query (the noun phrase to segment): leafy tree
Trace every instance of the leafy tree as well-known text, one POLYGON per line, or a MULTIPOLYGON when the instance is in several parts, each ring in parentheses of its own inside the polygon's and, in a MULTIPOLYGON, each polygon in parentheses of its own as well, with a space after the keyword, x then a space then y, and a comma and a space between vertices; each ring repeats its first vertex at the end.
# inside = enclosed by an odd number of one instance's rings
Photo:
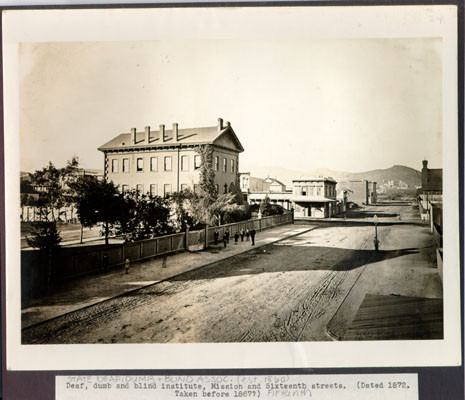
POLYGON ((125 241, 132 241, 141 240, 171 233, 174 231, 170 223, 170 209, 168 200, 157 196, 150 196, 145 194, 141 194, 136 191, 131 191, 124 194, 122 205, 119 211, 118 224, 116 228, 116 233, 124 237, 125 241))
POLYGON ((172 218, 175 231, 180 231, 184 232, 187 228, 192 229, 197 228, 194 218, 190 215, 188 211, 189 203, 189 199, 193 196, 193 192, 189 189, 178 192, 174 192, 170 197, 170 201, 172 205, 173 213, 172 218))
POLYGON ((246 203, 243 205, 238 206, 234 209, 230 211, 225 212, 223 217, 224 221, 224 223, 229 223, 238 222, 250 219, 252 216, 251 210, 250 206, 246 203))
POLYGON ((259 211, 263 217, 266 216, 276 215, 283 214, 283 209, 280 205, 272 204, 270 199, 267 194, 265 197, 260 203, 259 211))
POLYGON ((75 156, 65 167, 59 169, 54 166, 52 162, 42 169, 30 174, 30 182, 29 187, 33 188, 35 194, 23 199, 24 202, 35 207, 39 216, 39 221, 31 222, 31 230, 26 239, 31 246, 43 249, 56 247, 60 242, 59 232, 56 225, 59 220, 61 209, 68 203, 66 183, 73 177, 74 172, 78 166, 78 160, 75 156))
POLYGON ((193 222, 195 226, 204 225, 212 226, 224 223, 224 218, 226 214, 238 209, 240 206, 234 203, 234 195, 230 193, 219 195, 215 200, 211 201, 207 198, 201 196, 201 194, 191 192, 187 200, 187 213, 193 218, 193 222))
POLYGON ((27 235, 26 240, 29 246, 43 250, 52 250, 58 247, 61 241, 61 238, 57 229, 56 223, 53 221, 37 221, 31 225, 31 229, 28 236, 27 235))
POLYGON ((100 222, 103 224, 103 233, 105 237, 105 244, 108 244, 108 240, 110 232, 120 217, 120 213, 123 207, 123 201, 115 185, 111 182, 99 180, 95 177, 89 176, 80 176, 68 184, 69 188, 69 202, 75 205, 81 224, 87 227, 92 226, 100 222))

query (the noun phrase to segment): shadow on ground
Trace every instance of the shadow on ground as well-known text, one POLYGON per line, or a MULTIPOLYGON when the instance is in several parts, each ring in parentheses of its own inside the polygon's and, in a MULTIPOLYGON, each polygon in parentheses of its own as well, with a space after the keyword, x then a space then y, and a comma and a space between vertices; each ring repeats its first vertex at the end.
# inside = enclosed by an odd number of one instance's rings
POLYGON ((318 270, 349 271, 368 264, 424 252, 427 257, 434 259, 434 247, 418 248, 410 248, 395 250, 381 250, 377 252, 373 250, 356 250, 340 248, 317 246, 311 246, 307 240, 301 245, 294 238, 294 243, 290 245, 282 244, 273 244, 240 254, 225 260, 191 271, 186 272, 168 280, 172 282, 179 281, 202 280, 265 273, 273 273, 297 271, 314 271, 318 270), (293 261, 289 262, 292 256, 293 261))

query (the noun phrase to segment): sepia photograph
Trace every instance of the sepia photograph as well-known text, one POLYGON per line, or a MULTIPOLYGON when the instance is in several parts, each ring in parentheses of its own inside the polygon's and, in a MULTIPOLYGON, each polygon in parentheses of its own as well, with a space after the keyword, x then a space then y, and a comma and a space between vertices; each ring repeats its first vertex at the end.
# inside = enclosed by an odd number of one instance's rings
MULTIPOLYGON (((453 276, 458 276, 458 222, 447 225, 459 213, 456 183, 458 158, 449 142, 457 138, 452 113, 444 107, 455 94, 443 73, 450 67, 450 43, 437 34, 409 35, 349 34, 299 35, 289 20, 295 17, 295 9, 274 12, 293 34, 260 34, 220 33, 232 22, 238 22, 245 9, 217 10, 205 17, 216 34, 204 35, 196 20, 186 27, 189 15, 208 10, 150 10, 161 15, 157 29, 184 29, 183 35, 148 35, 142 38, 49 39, 17 41, 15 66, 17 116, 14 207, 8 209, 7 223, 13 221, 20 235, 10 238, 17 250, 15 307, 7 309, 20 324, 16 344, 25 349, 71 345, 93 345, 87 350, 115 345, 214 344, 267 344, 311 343, 404 346, 441 343, 461 332, 452 303, 461 301, 453 276), (448 336, 446 326, 455 332, 448 336)), ((274 19, 265 14, 262 20, 271 26, 274 19)))

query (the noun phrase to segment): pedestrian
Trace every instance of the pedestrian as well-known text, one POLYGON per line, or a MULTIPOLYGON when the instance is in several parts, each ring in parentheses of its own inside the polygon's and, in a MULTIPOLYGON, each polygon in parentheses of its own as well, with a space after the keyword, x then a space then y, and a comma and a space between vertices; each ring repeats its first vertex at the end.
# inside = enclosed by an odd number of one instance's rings
POLYGON ((227 243, 228 239, 227 234, 225 231, 223 235, 223 240, 224 248, 228 247, 227 246, 227 243))
POLYGON ((218 243, 219 238, 219 234, 218 230, 215 230, 214 235, 214 237, 215 245, 219 244, 218 243))
POLYGON ((126 274, 129 274, 130 264, 130 262, 129 257, 126 257, 125 262, 125 268, 126 274))
POLYGON ((255 236, 256 232, 254 228, 253 228, 250 233, 252 242, 252 246, 256 245, 255 244, 255 236))
POLYGON ((247 229, 245 235, 246 233, 246 241, 249 241, 249 237, 250 233, 249 229, 247 229))
POLYGON ((235 244, 236 245, 238 244, 239 234, 236 232, 234 236, 235 244))
POLYGON ((226 233, 227 243, 229 243, 230 235, 229 229, 226 229, 226 233))
POLYGON ((102 265, 104 273, 107 273, 108 271, 108 256, 109 255, 105 254, 104 253, 102 261, 102 265))
POLYGON ((242 228, 240 234, 241 238, 241 242, 245 241, 244 240, 245 233, 244 228, 242 228))

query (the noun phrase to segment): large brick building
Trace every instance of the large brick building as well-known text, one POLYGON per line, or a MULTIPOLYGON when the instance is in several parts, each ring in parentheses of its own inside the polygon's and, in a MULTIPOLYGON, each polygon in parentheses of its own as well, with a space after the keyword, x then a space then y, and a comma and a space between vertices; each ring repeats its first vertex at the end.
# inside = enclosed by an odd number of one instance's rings
POLYGON ((158 131, 152 131, 148 125, 143 132, 137 132, 136 128, 132 128, 130 133, 122 133, 99 148, 104 154, 104 178, 116 184, 122 192, 135 189, 142 192, 165 197, 171 193, 189 188, 195 190, 199 182, 201 158, 197 150, 202 146, 211 144, 213 153, 213 167, 215 175, 214 181, 219 194, 228 192, 232 184, 236 184, 239 164, 239 153, 245 151, 229 122, 223 124, 223 120, 219 117, 217 126, 200 128, 179 129, 175 122, 169 131, 161 124, 158 131))

